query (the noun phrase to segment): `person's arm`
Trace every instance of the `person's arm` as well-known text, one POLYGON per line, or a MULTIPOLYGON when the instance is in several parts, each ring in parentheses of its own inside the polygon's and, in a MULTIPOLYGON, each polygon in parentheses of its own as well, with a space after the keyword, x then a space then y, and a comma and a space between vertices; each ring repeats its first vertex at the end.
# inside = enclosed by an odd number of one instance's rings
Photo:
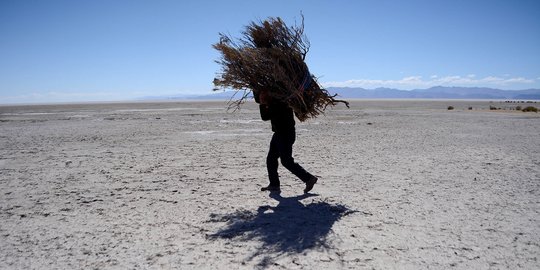
POLYGON ((269 99, 268 92, 266 91, 261 91, 259 94, 259 98, 260 104, 259 106, 260 110, 261 118, 263 121, 266 121, 270 120, 270 112, 268 104, 269 104, 269 99))
POLYGON ((258 91, 254 91, 256 90, 252 91, 253 92, 253 96, 256 103, 258 104, 262 103, 260 101, 260 92, 258 91))
POLYGON ((259 105, 259 106, 261 118, 263 121, 267 121, 270 120, 270 110, 268 106, 269 105, 264 105, 263 104, 259 105))

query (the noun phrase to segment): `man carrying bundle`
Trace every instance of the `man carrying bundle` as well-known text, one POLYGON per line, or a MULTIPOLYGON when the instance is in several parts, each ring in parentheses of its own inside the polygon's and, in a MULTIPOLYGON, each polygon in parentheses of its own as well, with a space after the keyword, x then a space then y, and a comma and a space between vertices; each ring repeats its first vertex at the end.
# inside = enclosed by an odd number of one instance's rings
POLYGON ((262 120, 266 121, 270 120, 272 128, 274 133, 271 140, 266 162, 267 164, 268 175, 270 183, 267 187, 261 188, 261 191, 280 191, 280 184, 278 172, 278 158, 281 159, 281 164, 305 183, 304 193, 309 192, 314 186, 318 179, 309 173, 297 163, 295 163, 292 154, 292 148, 296 138, 294 114, 292 109, 285 103, 277 100, 272 100, 266 91, 261 91, 259 95, 255 95, 256 102, 260 104, 260 112, 262 120))
POLYGON ((295 141, 295 114, 300 122, 318 116, 329 106, 333 106, 340 102, 348 106, 348 102, 335 99, 336 95, 331 95, 317 83, 316 78, 311 74, 304 60, 309 49, 309 43, 304 35, 303 20, 301 25, 289 27, 278 17, 265 20, 258 23, 253 22, 247 26, 242 37, 237 40, 220 33, 220 41, 212 46, 223 55, 217 62, 222 65, 222 71, 214 79, 215 90, 231 88, 243 93, 239 100, 231 101, 230 106, 238 108, 249 96, 250 91, 260 105, 262 120, 271 120, 273 134, 267 158, 267 165, 270 185, 261 189, 265 191, 280 191, 280 184, 278 174, 278 159, 281 159, 282 165, 302 180, 306 185, 304 192, 310 191, 318 179, 304 170, 299 164, 295 163, 292 154, 292 147, 295 141))

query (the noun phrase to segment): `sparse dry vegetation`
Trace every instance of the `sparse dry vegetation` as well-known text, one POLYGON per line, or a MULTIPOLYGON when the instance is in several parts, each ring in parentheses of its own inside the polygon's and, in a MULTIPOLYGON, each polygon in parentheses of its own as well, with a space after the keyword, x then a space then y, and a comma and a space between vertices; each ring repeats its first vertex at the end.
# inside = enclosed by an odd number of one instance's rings
POLYGON ((525 108, 521 110, 524 112, 536 112, 537 114, 538 110, 537 108, 532 106, 527 106, 529 107, 525 107, 525 108))

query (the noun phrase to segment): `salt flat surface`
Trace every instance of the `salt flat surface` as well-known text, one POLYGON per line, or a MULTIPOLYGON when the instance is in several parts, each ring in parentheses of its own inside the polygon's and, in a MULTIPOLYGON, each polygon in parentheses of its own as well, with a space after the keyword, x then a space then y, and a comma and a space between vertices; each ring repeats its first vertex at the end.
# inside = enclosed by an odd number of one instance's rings
MULTIPOLYGON (((270 195, 258 190, 266 184, 265 156, 271 135, 269 123, 260 121, 256 104, 247 104, 240 112, 226 113, 226 104, 218 102, 57 105, 0 107, 0 269, 314 269, 540 269, 540 114, 511 111, 489 111, 490 102, 484 101, 380 101, 354 101, 350 109, 336 107, 320 117, 297 125, 296 160, 321 179, 311 194, 302 194, 304 185, 281 167, 282 193, 270 195), (449 104, 456 110, 447 111, 449 104)), ((496 103, 492 105, 510 109, 517 104, 496 103)))

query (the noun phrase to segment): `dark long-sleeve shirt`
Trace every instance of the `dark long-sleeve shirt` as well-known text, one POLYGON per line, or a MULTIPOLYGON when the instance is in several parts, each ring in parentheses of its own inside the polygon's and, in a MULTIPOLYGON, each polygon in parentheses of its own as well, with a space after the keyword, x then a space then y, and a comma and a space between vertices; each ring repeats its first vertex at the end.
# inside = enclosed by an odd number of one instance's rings
POLYGON ((272 131, 282 134, 293 133, 295 132, 295 124, 294 115, 293 111, 287 104, 279 102, 275 102, 268 105, 260 105, 260 111, 262 120, 266 121, 271 120, 272 131))

